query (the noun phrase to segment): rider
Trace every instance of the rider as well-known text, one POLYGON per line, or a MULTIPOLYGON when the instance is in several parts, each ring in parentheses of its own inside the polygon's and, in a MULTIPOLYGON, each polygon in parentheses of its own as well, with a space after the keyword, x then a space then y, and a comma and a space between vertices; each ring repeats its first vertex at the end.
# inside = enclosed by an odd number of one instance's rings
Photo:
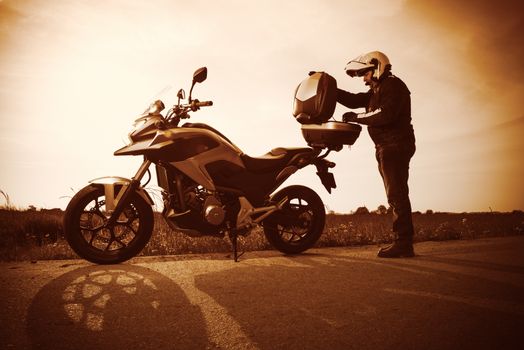
POLYGON ((346 112, 343 117, 344 122, 353 122, 367 125, 369 134, 375 145, 379 171, 383 180, 388 202, 393 211, 393 231, 395 235, 395 243, 378 251, 378 257, 390 258, 397 257, 414 257, 413 242, 414 231, 412 221, 412 215, 408 185, 409 163, 411 158, 415 152, 415 139, 413 127, 411 123, 411 113, 410 92, 404 82, 392 74, 390 61, 384 53, 377 51, 373 51, 360 56, 350 61, 345 68, 346 73, 351 77, 359 76, 370 89, 363 93, 351 93, 338 88, 337 102, 349 108, 355 108, 366 107, 366 113, 346 112))

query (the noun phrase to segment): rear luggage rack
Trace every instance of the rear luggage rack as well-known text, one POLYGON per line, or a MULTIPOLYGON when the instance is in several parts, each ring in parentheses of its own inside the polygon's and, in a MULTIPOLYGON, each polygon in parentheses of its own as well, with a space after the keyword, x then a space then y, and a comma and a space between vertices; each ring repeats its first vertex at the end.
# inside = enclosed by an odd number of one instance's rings
POLYGON ((304 138, 310 147, 319 148, 326 148, 337 151, 341 150, 344 145, 353 145, 359 136, 362 129, 361 125, 350 123, 339 122, 333 121, 320 124, 312 124, 302 125, 301 129, 304 138))

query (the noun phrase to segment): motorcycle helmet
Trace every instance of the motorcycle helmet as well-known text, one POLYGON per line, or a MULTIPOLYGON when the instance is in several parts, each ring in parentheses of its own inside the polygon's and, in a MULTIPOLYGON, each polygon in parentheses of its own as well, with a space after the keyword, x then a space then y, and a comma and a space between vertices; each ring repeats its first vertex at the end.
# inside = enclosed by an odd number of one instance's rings
POLYGON ((352 77, 359 76, 363 76, 368 70, 373 70, 373 78, 377 80, 381 78, 385 72, 389 72, 391 68, 390 62, 387 56, 383 53, 379 51, 373 51, 362 55, 348 62, 345 68, 347 74, 352 77))

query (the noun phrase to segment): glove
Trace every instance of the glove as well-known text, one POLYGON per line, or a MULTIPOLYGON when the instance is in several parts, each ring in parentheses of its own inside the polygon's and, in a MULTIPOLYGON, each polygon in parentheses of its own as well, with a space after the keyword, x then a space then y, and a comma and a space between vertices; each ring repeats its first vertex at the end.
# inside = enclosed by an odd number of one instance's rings
POLYGON ((342 119, 344 120, 342 121, 348 123, 351 122, 357 122, 358 116, 358 114, 354 112, 347 112, 345 114, 344 112, 342 119))

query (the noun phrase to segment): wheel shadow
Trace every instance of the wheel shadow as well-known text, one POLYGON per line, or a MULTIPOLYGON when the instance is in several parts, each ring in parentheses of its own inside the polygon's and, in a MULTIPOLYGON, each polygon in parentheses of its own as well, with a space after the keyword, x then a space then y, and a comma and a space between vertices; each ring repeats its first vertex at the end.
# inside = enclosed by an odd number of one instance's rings
POLYGON ((27 331, 33 348, 40 349, 140 349, 209 348, 204 320, 199 308, 190 303, 181 288, 170 279, 150 269, 131 265, 122 264, 113 266, 91 266, 78 269, 65 274, 46 285, 37 293, 28 310, 27 319, 27 331))

